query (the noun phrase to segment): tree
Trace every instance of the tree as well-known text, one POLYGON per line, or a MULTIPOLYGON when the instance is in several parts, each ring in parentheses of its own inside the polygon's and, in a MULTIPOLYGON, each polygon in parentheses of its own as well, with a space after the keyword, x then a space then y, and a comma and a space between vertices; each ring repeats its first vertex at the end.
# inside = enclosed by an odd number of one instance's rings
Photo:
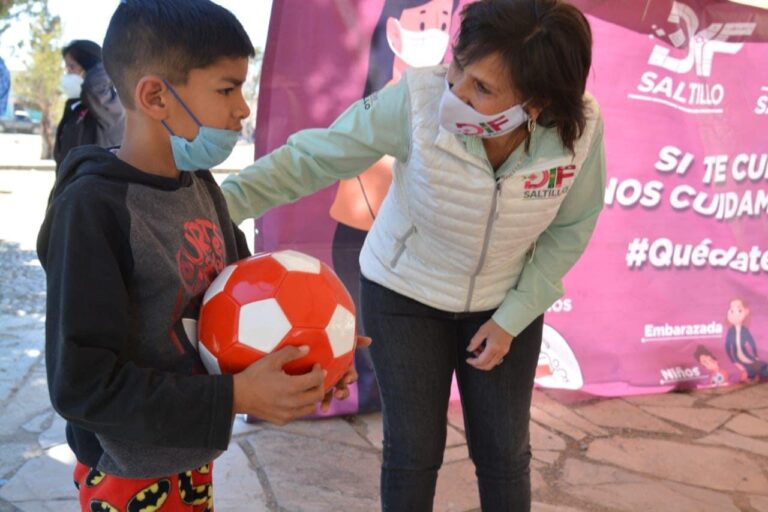
POLYGON ((258 98, 259 86, 261 75, 261 67, 263 59, 263 53, 261 48, 255 48, 255 56, 249 60, 248 71, 246 81, 243 86, 243 96, 251 110, 250 117, 244 121, 243 136, 250 141, 253 141, 255 131, 256 117, 256 109, 258 98))
POLYGON ((16 20, 24 14, 29 14, 38 13, 41 8, 45 4, 45 0, 0 0, 0 36, 10 27, 12 22, 16 20))
POLYGON ((58 114, 62 107, 62 98, 58 88, 62 74, 61 54, 60 50, 61 24, 59 16, 52 16, 47 6, 47 2, 43 1, 41 9, 31 21, 30 27, 29 54, 26 70, 18 73, 14 78, 14 91, 18 101, 30 105, 34 105, 42 112, 41 131, 43 141, 41 158, 48 159, 52 157, 55 120, 54 114, 58 114))

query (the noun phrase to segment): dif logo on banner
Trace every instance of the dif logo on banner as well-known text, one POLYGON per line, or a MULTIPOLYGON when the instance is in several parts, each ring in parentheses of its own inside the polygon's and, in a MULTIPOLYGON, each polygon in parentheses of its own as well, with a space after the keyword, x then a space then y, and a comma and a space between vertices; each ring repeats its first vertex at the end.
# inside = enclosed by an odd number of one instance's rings
POLYGON ((655 44, 648 61, 649 65, 660 68, 644 72, 640 78, 636 93, 632 93, 627 96, 633 100, 655 102, 691 114, 723 114, 722 106, 726 93, 725 86, 710 79, 716 62, 722 60, 719 56, 736 54, 744 47, 743 43, 730 42, 730 38, 751 36, 755 30, 756 22, 713 23, 699 31, 701 23, 695 11, 684 2, 674 2, 667 20, 678 28, 670 33, 654 25, 651 37, 665 37, 675 50, 687 47, 687 54, 679 51, 680 56, 675 56, 668 44, 655 44))
POLYGON ((471 123, 463 122, 456 123, 456 127, 465 135, 470 136, 491 135, 501 133, 504 129, 509 120, 504 114, 488 122, 471 123))

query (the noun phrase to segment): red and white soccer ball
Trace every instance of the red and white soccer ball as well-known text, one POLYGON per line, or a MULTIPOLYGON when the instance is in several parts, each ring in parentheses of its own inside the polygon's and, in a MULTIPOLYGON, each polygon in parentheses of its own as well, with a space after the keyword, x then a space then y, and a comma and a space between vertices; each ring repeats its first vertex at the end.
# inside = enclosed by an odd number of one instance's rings
POLYGON ((201 358, 210 374, 237 373, 264 356, 288 345, 309 345, 309 355, 285 365, 284 370, 290 374, 304 374, 317 362, 328 372, 325 381, 326 390, 330 389, 343 375, 353 362, 356 337, 355 306, 349 293, 334 272, 317 258, 295 251, 288 250, 256 255, 237 262, 225 268, 210 285, 204 296, 198 325, 199 351, 201 358))

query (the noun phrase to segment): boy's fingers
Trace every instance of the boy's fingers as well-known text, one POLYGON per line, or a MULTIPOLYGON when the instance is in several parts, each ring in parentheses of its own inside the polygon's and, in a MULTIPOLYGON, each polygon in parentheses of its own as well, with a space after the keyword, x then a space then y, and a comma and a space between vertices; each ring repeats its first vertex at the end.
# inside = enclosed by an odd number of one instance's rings
POLYGON ((349 370, 347 374, 342 378, 341 383, 341 387, 345 387, 350 384, 357 382, 359 375, 357 371, 353 368, 349 370))
POLYGON ((296 417, 297 418, 305 416, 308 416, 315 413, 317 409, 317 400, 310 405, 305 406, 298 410, 296 417))
POLYGON ((324 396, 320 406, 321 412, 325 413, 329 411, 331 402, 333 397, 333 390, 327 392, 324 396))
POLYGON ((272 365, 278 368, 282 368, 287 363, 305 356, 309 353, 309 347, 305 345, 299 347, 293 346, 287 346, 269 355, 264 359, 269 358, 272 365))
POLYGON ((287 409, 276 415, 271 421, 276 424, 281 426, 302 417, 312 414, 316 411, 316 404, 314 403, 310 405, 297 406, 293 408, 287 409))
POLYGON ((359 348, 366 347, 370 346, 372 342, 372 338, 365 336, 359 336, 359 334, 356 338, 356 348, 359 348))
POLYGON ((292 399, 291 407, 306 407, 310 406, 314 407, 324 399, 325 393, 322 387, 317 387, 295 395, 292 399))
POLYGON ((361 375, 357 373, 357 369, 353 366, 344 378, 344 384, 352 384, 353 382, 357 382, 358 377, 361 375))
POLYGON ((325 396, 325 392, 321 382, 320 384, 308 389, 290 391, 285 395, 281 401, 281 406, 286 409, 293 410, 308 407, 316 407, 318 403, 321 403, 325 396))
POLYGON ((336 388, 329 391, 325 394, 321 403, 320 408, 321 412, 326 413, 330 410, 330 407, 332 400, 344 400, 350 396, 350 390, 345 387, 341 387, 337 386, 336 388))
POLYGON ((317 365, 316 364, 310 372, 300 375, 286 375, 288 386, 295 392, 302 392, 311 391, 317 388, 323 388, 324 379, 327 374, 328 373, 317 365))

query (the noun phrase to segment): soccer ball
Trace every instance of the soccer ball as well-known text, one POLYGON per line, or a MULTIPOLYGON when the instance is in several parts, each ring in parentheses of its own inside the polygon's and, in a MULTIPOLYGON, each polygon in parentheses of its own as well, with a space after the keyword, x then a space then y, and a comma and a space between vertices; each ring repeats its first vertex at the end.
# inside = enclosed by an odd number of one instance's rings
POLYGON ((210 374, 238 373, 261 358, 288 345, 309 345, 311 351, 304 357, 289 363, 283 368, 287 373, 295 375, 309 372, 317 362, 326 370, 325 389, 329 390, 336 384, 353 362, 356 336, 355 321, 355 306, 349 293, 334 272, 325 264, 316 258, 296 251, 287 250, 278 252, 260 254, 239 261, 225 268, 210 285, 204 296, 198 326, 198 349, 202 361, 210 374))

